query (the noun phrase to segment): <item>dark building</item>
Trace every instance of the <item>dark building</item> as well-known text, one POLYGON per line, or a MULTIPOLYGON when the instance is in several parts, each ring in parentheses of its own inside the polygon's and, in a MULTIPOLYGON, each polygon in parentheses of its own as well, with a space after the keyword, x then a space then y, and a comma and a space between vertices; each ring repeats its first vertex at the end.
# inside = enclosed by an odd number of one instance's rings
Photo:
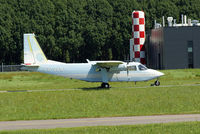
POLYGON ((200 68, 200 27, 198 26, 183 26, 179 27, 163 27, 151 30, 151 32, 147 39, 146 50, 147 66, 151 68, 158 69, 174 69, 195 68, 200 68))

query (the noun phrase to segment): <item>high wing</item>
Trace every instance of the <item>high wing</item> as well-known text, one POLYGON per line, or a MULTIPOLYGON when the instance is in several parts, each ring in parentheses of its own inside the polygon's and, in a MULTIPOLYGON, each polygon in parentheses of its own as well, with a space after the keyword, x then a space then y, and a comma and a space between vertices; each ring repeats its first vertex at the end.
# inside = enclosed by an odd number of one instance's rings
POLYGON ((103 88, 105 84, 105 87, 109 87, 109 85, 105 83, 108 83, 109 79, 108 76, 108 72, 110 69, 110 68, 114 67, 118 67, 119 65, 125 63, 121 61, 89 61, 87 58, 87 62, 92 65, 94 66, 98 66, 96 67, 100 69, 99 70, 97 69, 96 71, 100 71, 101 73, 102 80, 103 84, 102 82, 103 86, 102 84, 103 88))
POLYGON ((89 61, 87 58, 87 62, 93 64, 91 65, 95 65, 101 68, 108 68, 117 67, 119 65, 125 63, 121 61, 89 61))

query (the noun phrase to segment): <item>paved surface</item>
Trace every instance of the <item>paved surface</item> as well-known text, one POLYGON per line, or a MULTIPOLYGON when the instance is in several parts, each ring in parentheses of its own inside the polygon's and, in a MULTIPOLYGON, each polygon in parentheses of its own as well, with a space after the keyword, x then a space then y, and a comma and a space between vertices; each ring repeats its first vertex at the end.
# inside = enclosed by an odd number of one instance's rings
POLYGON ((122 125, 130 125, 143 124, 162 123, 178 122, 195 121, 200 121, 200 114, 188 114, 184 115, 168 115, 148 116, 143 116, 123 117, 115 117, 97 118, 93 118, 73 119, 69 119, 49 120, 44 120, 16 121, 6 121, 0 122, 0 131, 3 130, 8 130, 27 129, 41 129, 56 128, 60 128, 88 126, 103 126, 122 125))

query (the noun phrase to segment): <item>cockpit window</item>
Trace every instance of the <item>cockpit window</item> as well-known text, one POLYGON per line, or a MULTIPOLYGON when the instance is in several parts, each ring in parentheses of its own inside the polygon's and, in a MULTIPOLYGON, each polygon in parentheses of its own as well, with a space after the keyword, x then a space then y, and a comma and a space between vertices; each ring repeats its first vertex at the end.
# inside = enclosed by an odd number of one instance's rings
POLYGON ((136 71, 136 69, 137 71, 136 66, 128 66, 128 69, 132 71, 136 71))
POLYGON ((138 67, 140 71, 147 70, 147 68, 143 65, 140 64, 138 67))

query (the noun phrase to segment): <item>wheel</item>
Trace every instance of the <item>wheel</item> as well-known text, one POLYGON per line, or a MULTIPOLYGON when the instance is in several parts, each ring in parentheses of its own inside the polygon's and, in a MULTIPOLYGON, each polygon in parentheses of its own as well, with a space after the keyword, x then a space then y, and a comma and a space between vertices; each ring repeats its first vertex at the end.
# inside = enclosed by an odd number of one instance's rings
POLYGON ((160 84, 161 83, 157 80, 157 82, 156 80, 154 84, 156 85, 154 86, 159 86, 160 84))
POLYGON ((110 87, 108 83, 105 83, 105 88, 109 88, 110 87))
POLYGON ((110 87, 108 83, 102 83, 101 86, 101 88, 110 88, 110 87))

